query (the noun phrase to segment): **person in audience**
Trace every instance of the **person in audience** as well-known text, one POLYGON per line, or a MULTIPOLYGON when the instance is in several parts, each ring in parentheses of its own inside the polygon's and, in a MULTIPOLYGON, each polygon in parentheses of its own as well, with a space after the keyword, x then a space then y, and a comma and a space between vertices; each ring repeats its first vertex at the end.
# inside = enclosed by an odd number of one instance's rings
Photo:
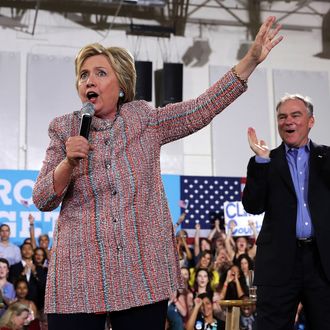
POLYGON ((14 287, 12 283, 8 282, 9 266, 7 259, 1 258, 0 259, 0 300, 3 304, 3 307, 0 307, 0 317, 3 315, 5 311, 12 301, 14 301, 15 297, 16 297, 14 287))
POLYGON ((24 304, 18 303, 12 303, 1 318, 0 321, 0 330, 22 330, 29 316, 29 310, 24 304))
POLYGON ((238 257, 237 262, 237 264, 242 272, 243 272, 244 276, 245 277, 247 286, 249 287, 253 285, 254 273, 254 265, 253 261, 249 256, 248 254, 242 254, 238 257))
POLYGON ((47 254, 47 258, 50 250, 50 239, 48 235, 49 234, 41 234, 38 238, 39 247, 43 248, 46 252, 47 254))
POLYGON ((203 268, 199 268, 196 272, 196 280, 193 287, 191 292, 188 293, 187 298, 187 302, 189 315, 192 309, 194 300, 198 295, 202 293, 206 293, 210 295, 214 293, 211 287, 212 275, 208 270, 203 268))
POLYGON ((214 228, 211 230, 208 236, 208 240, 211 242, 212 246, 212 252, 215 254, 213 255, 217 255, 219 249, 220 250, 226 247, 225 245, 226 235, 224 231, 220 229, 220 220, 216 218, 214 228))
POLYGON ((39 318, 39 315, 35 303, 31 300, 27 298, 29 294, 29 290, 28 283, 25 279, 21 278, 16 280, 14 285, 15 289, 17 302, 18 302, 26 306, 29 310, 29 316, 25 324, 27 326, 27 330, 40 330, 40 326, 38 316, 39 318))
POLYGON ((214 269, 219 275, 221 277, 223 273, 227 271, 232 265, 233 264, 230 258, 226 249, 227 248, 222 247, 221 249, 219 246, 217 253, 215 257, 214 265, 214 269))
POLYGON ((215 218, 214 221, 214 225, 210 232, 209 231, 208 238, 211 242, 215 236, 221 234, 220 221, 220 219, 219 218, 215 218))
POLYGON ((47 268, 46 263, 47 258, 47 254, 44 248, 38 247, 34 249, 33 259, 33 263, 37 266, 39 266, 43 268, 47 268))
POLYGON ((47 317, 43 310, 44 308, 44 301, 46 284, 48 269, 46 261, 47 259, 47 255, 44 249, 45 248, 38 247, 34 249, 33 262, 36 267, 38 270, 38 281, 39 283, 38 288, 39 298, 37 308, 38 306, 38 310, 40 322, 40 326, 41 330, 47 330, 47 317))
MULTIPOLYGON (((255 315, 255 305, 253 304, 245 304, 243 303, 240 309, 240 315, 239 330, 256 330, 255 315)), ((243 297, 242 300, 248 302, 248 297, 243 297)))
POLYGON ((33 263, 33 256, 34 252, 31 243, 23 243, 21 246, 22 261, 11 266, 9 272, 9 281, 14 284, 18 279, 22 278, 26 280, 28 284, 28 299, 32 300, 35 304, 39 306, 40 301, 41 297, 42 287, 44 285, 41 280, 44 276, 42 268, 43 267, 37 266, 33 263))
POLYGON ((201 254, 200 260, 198 262, 195 267, 192 267, 189 269, 190 275, 189 283, 190 287, 194 287, 196 276, 196 271, 200 269, 204 269, 211 274, 212 274, 212 280, 210 284, 213 290, 216 288, 219 282, 219 276, 218 272, 214 269, 214 267, 212 259, 213 258, 212 254, 210 250, 204 250, 201 254))
POLYGON ((247 287, 244 275, 237 265, 232 265, 223 275, 220 279, 220 282, 217 291, 218 295, 217 300, 235 300, 240 299, 245 296, 248 296, 248 287, 247 287))
POLYGON ((183 290, 190 290, 189 281, 190 277, 189 268, 184 266, 183 265, 180 269, 181 276, 183 280, 183 290))
MULTIPOLYGON (((48 264, 49 257, 50 253, 50 247, 49 249, 50 240, 48 235, 46 234, 41 234, 38 238, 39 247, 44 249, 44 250, 46 253, 45 266, 49 265, 48 264)), ((29 226, 29 230, 31 242, 33 249, 36 249, 37 247, 35 236, 35 229, 34 227, 35 219, 32 214, 29 214, 29 215, 28 219, 30 224, 29 226)))
POLYGON ((211 242, 208 238, 204 237, 200 237, 200 231, 201 227, 199 223, 196 223, 195 228, 194 247, 194 259, 195 265, 197 265, 204 251, 211 251, 212 245, 211 246, 211 242))
POLYGON ((257 287, 257 316, 256 321, 258 329, 293 329, 298 304, 302 302, 309 329, 330 329, 330 260, 329 256, 330 210, 330 146, 318 145, 309 138, 309 134, 315 122, 313 104, 309 98, 296 94, 289 94, 281 98, 276 107, 277 125, 282 144, 271 151, 264 140, 258 140, 256 132, 253 128, 248 128, 248 142, 255 156, 250 159, 247 170, 247 179, 242 198, 244 209, 250 214, 260 214, 264 212, 264 218, 257 242, 258 246, 255 264, 255 276, 254 283, 257 287))
POLYGON ((172 104, 156 109, 148 102, 140 100, 134 101, 136 75, 133 58, 125 49, 118 47, 106 48, 99 44, 87 45, 80 50, 76 58, 76 85, 80 99, 84 103, 82 111, 76 111, 51 120, 49 128, 50 141, 43 164, 33 189, 33 202, 40 211, 52 211, 61 204, 60 214, 55 228, 48 275, 45 309, 48 314, 49 329, 73 330, 94 329, 103 329, 106 312, 110 312, 112 330, 139 329, 164 330, 169 295, 181 287, 181 280, 173 226, 161 178, 160 163, 160 150, 163 145, 189 135, 205 127, 218 114, 246 90, 248 77, 282 39, 277 36, 280 26, 272 27, 276 19, 270 16, 262 25, 251 48, 240 62, 200 96, 193 100, 172 104), (80 130, 81 121, 86 122, 87 113, 96 113, 92 118, 88 139, 81 135, 86 129, 80 130))
POLYGON ((236 225, 232 221, 229 226, 225 242, 225 245, 229 255, 234 264, 237 264, 238 257, 242 254, 248 254, 252 260, 255 258, 256 250, 256 246, 255 241, 257 237, 256 226, 254 221, 249 221, 249 225, 252 231, 253 235, 253 241, 252 246, 249 246, 249 241, 247 236, 240 236, 233 238, 232 234, 236 225))
POLYGON ((201 329, 212 330, 225 330, 225 323, 221 320, 215 317, 213 310, 212 295, 208 295, 207 293, 203 293, 199 295, 194 299, 194 306, 191 313, 186 325, 186 330, 197 330, 201 329))
POLYGON ((10 266, 21 261, 21 253, 19 247, 14 244, 10 242, 10 227, 6 224, 1 224, 0 227, 0 257, 8 260, 10 266))
POLYGON ((180 294, 184 297, 187 308, 187 313, 185 319, 184 317, 184 322, 185 324, 189 315, 189 311, 192 306, 189 306, 188 302, 189 298, 188 299, 190 292, 191 294, 192 290, 189 285, 189 279, 190 275, 189 270, 187 267, 181 267, 181 276, 183 280, 183 288, 179 290, 180 294))
POLYGON ((184 320, 187 315, 188 312, 186 298, 184 294, 183 294, 178 290, 176 293, 172 294, 172 295, 169 300, 168 305, 167 318, 169 326, 168 329, 171 330, 184 330, 184 320))
POLYGON ((179 259, 181 269, 183 266, 187 267, 190 265, 193 258, 191 251, 187 243, 187 239, 188 235, 186 231, 185 230, 181 230, 176 234, 177 244, 177 248, 179 259))

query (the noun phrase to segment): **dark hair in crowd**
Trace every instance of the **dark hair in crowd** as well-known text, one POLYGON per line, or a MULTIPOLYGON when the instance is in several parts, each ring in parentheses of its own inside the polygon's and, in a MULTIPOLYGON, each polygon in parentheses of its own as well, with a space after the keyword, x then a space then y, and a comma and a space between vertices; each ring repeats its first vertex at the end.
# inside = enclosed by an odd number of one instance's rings
POLYGON ((241 263, 242 259, 246 259, 248 263, 249 267, 249 270, 253 270, 254 268, 254 263, 253 261, 248 254, 245 253, 240 255, 239 256, 236 260, 235 263, 240 269, 241 267, 241 263))
POLYGON ((7 266, 9 270, 9 268, 10 266, 8 260, 4 258, 0 258, 0 263, 5 263, 7 266))
POLYGON ((23 248, 25 245, 26 245, 30 246, 33 250, 33 247, 31 243, 27 242, 23 242, 23 243, 20 247, 21 252, 23 248))
POLYGON ((212 292, 211 286, 211 282, 213 278, 213 277, 212 273, 207 270, 208 269, 202 268, 197 269, 197 270, 195 274, 194 291, 196 292, 198 291, 198 287, 197 278, 198 274, 203 271, 207 273, 208 278, 208 282, 206 287, 206 291, 208 292, 212 292))

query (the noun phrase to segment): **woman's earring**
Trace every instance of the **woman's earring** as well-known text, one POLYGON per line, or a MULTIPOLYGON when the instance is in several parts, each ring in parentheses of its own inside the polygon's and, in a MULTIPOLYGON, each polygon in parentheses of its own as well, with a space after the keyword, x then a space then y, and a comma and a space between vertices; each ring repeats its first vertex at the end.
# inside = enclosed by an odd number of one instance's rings
POLYGON ((119 98, 123 98, 124 97, 124 93, 121 89, 119 93, 119 98))

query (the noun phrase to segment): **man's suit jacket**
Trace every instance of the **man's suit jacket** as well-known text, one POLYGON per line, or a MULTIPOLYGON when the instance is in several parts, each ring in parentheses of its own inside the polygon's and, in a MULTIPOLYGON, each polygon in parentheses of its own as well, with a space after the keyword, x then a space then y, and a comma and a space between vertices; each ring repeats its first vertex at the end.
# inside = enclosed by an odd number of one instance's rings
MULTIPOLYGON (((43 274, 42 267, 38 266, 36 266, 36 271, 37 275, 35 277, 32 273, 28 282, 28 292, 27 299, 32 300, 38 307, 40 306, 40 302, 42 299, 41 293, 44 292, 45 282, 44 276, 43 274)), ((9 270, 9 281, 14 284, 19 279, 23 279, 27 280, 27 279, 26 275, 22 275, 24 268, 22 261, 11 266, 9 270)))
MULTIPOLYGON (((260 285, 281 285, 287 283, 293 271, 296 249, 296 227, 297 199, 285 153, 285 147, 283 143, 278 147, 270 152, 271 162, 264 164, 256 163, 255 156, 251 158, 248 165, 247 180, 243 195, 242 201, 245 209, 248 213, 255 214, 265 213, 262 227, 257 240, 257 246, 255 284, 260 285)), ((308 202, 312 221, 314 228, 316 242, 325 276, 330 280, 330 153, 329 146, 317 145, 311 142, 310 143, 308 202)))

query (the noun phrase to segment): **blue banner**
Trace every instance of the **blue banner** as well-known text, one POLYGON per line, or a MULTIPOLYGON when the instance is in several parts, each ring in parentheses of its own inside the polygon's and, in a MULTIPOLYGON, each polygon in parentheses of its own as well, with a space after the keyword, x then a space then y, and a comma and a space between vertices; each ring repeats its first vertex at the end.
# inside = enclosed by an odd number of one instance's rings
MULTIPOLYGON (((0 170, 0 224, 8 224, 11 230, 11 242, 20 245, 24 239, 30 236, 29 231, 29 222, 28 217, 31 213, 35 219, 35 237, 38 238, 40 234, 48 234, 51 240, 53 236, 53 230, 57 219, 59 215, 60 207, 51 212, 41 212, 35 207, 32 201, 32 191, 39 171, 19 170, 0 170)), ((162 175, 165 189, 168 199, 173 221, 176 222, 179 217, 180 211, 178 204, 180 197, 180 176, 174 175, 162 175)))
POLYGON ((11 230, 11 242, 20 245, 26 237, 30 237, 29 230, 29 223, 28 216, 31 213, 35 219, 35 237, 38 238, 40 234, 48 234, 51 240, 52 239, 54 226, 59 214, 59 208, 51 212, 40 212, 34 205, 32 201, 32 190, 38 174, 38 171, 15 170, 0 170, 0 223, 8 224, 11 230))

